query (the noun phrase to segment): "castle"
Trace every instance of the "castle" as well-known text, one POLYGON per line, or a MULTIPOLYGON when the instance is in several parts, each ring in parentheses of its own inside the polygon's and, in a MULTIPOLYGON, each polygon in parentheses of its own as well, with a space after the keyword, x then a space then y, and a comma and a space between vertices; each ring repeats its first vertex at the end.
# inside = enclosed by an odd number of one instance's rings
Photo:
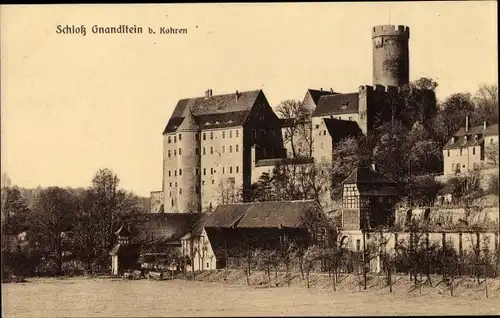
MULTIPOLYGON (((286 142, 286 128, 289 122, 277 116, 262 90, 258 90, 219 95, 212 95, 212 89, 208 89, 203 96, 179 100, 163 132, 163 176, 162 191, 151 192, 152 212, 162 211, 177 213, 201 212, 215 208, 222 193, 227 196, 237 197, 266 171, 270 171, 279 162, 286 163, 292 156, 290 142, 286 142)), ((312 139, 312 152, 308 162, 332 162, 332 144, 349 135, 369 133, 374 121, 374 113, 384 105, 384 99, 390 90, 409 83, 409 27, 389 25, 374 26, 371 31, 373 47, 373 86, 366 85, 360 86, 358 92, 340 93, 332 91, 307 89, 303 103, 312 113, 311 123, 307 123, 312 139)))

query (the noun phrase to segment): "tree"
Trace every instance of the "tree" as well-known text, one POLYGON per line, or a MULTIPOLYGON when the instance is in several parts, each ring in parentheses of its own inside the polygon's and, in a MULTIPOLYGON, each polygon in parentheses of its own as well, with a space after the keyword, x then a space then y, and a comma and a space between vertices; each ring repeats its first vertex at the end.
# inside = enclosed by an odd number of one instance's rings
MULTIPOLYGON (((455 93, 448 97, 440 106, 439 112, 433 125, 436 137, 442 144, 446 143, 459 129, 465 125, 465 120, 466 116, 470 116, 474 113, 475 107, 471 94, 467 93, 455 93)), ((472 125, 472 122, 468 123, 472 125)))
POLYGON ((285 130, 284 144, 290 143, 293 158, 302 157, 312 157, 312 139, 311 112, 302 102, 293 100, 286 100, 279 104, 276 109, 278 116, 287 122, 285 130))
POLYGON ((30 227, 39 248, 47 261, 53 261, 56 266, 55 270, 58 275, 62 274, 63 254, 67 248, 67 232, 71 229, 72 225, 73 215, 77 208, 77 199, 68 191, 58 187, 50 187, 43 190, 36 199, 34 205, 33 210, 29 218, 30 227))
POLYGON ((493 124, 498 123, 498 86, 495 84, 492 85, 484 84, 480 85, 474 97, 475 107, 476 105, 474 115, 471 122, 475 125, 482 125, 485 120, 489 124, 493 124))
POLYGON ((312 245, 305 250, 303 258, 304 264, 304 270, 306 275, 307 287, 308 288, 310 288, 310 273, 313 269, 316 264, 316 263, 321 257, 322 253, 321 249, 318 246, 312 245))
POLYGON ((254 259, 258 269, 263 270, 267 274, 268 280, 268 286, 270 289, 271 285, 271 268, 274 264, 275 252, 271 250, 265 249, 260 249, 260 248, 253 251, 253 259, 254 259))
POLYGON ((2 175, 1 180, 1 188, 9 188, 11 185, 11 180, 7 173, 5 171, 2 175))
POLYGON ((220 180, 218 184, 216 189, 218 197, 218 204, 228 204, 235 203, 240 201, 241 195, 240 191, 236 187, 234 178, 226 178, 220 180))

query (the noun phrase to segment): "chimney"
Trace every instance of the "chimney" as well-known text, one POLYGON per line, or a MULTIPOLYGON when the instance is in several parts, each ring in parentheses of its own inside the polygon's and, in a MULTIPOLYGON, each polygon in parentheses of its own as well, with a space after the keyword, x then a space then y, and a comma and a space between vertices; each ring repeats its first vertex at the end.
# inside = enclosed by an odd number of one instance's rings
POLYGON ((323 88, 320 88, 320 91, 323 91, 323 88))
POLYGON ((330 88, 330 92, 333 94, 334 93, 333 88, 330 88))
POLYGON ((485 120, 483 123, 483 129, 486 130, 487 128, 487 123, 485 120))
POLYGON ((466 116, 465 133, 466 132, 470 131, 469 130, 469 116, 466 116))
POLYGON ((239 94, 240 95, 237 89, 236 91, 236 100, 240 99, 239 98, 239 94))
POLYGON ((210 98, 212 95, 212 89, 208 89, 205 93, 205 97, 208 98, 210 98))

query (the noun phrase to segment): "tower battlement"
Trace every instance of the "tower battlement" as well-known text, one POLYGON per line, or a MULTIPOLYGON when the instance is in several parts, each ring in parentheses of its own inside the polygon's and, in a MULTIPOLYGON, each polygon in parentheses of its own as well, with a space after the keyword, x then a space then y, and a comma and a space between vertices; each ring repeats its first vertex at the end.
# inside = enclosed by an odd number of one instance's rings
POLYGON ((400 25, 381 25, 373 27, 372 32, 372 38, 373 38, 381 36, 399 36, 404 37, 408 39, 410 36, 410 29, 408 26, 400 25))
POLYGON ((373 92, 378 93, 386 93, 392 91, 398 91, 400 88, 396 86, 390 85, 373 85, 375 86, 369 85, 361 85, 363 86, 359 86, 359 93, 363 94, 364 93, 369 93, 373 92))

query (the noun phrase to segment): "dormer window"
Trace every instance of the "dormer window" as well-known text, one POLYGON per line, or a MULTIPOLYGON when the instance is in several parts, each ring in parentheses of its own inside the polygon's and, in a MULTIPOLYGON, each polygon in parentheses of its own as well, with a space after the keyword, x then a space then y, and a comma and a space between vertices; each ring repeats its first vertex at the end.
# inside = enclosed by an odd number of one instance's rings
POLYGON ((345 102, 347 103, 342 104, 341 109, 343 110, 347 109, 349 102, 345 102))
POLYGON ((452 137, 451 140, 451 144, 455 143, 456 139, 455 141, 455 137, 452 137))
POLYGON ((478 135, 475 135, 474 137, 474 141, 478 141, 478 135))

